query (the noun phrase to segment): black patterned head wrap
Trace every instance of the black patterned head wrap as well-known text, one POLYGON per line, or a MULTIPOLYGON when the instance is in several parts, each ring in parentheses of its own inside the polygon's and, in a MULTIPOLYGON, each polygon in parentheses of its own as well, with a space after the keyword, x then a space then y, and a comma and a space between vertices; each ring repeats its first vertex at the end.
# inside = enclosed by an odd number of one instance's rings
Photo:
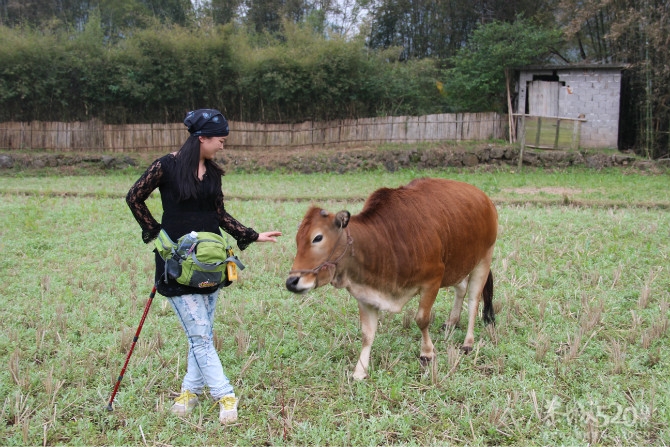
POLYGON ((198 109, 187 113, 184 123, 187 127, 190 134, 196 136, 227 136, 229 132, 228 122, 220 111, 213 109, 198 109))

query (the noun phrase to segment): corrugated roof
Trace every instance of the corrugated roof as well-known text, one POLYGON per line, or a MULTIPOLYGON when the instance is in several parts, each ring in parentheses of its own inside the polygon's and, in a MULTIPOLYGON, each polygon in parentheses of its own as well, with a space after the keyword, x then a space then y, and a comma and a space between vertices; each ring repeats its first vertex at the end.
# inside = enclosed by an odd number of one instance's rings
POLYGON ((522 71, 547 70, 554 70, 559 71, 563 70, 586 69, 596 70, 601 69, 618 69, 622 70, 628 68, 628 64, 614 64, 592 63, 583 63, 579 64, 550 65, 531 65, 519 67, 516 67, 515 70, 522 71))

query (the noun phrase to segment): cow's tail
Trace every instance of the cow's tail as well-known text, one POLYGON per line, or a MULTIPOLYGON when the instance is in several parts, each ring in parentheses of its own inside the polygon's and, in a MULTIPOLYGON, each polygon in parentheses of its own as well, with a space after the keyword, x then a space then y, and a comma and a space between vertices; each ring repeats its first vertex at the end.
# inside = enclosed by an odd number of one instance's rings
POLYGON ((484 306, 482 316, 483 320, 486 325, 491 324, 495 324, 495 312, 493 306, 493 276, 490 270, 487 279, 482 292, 484 306))

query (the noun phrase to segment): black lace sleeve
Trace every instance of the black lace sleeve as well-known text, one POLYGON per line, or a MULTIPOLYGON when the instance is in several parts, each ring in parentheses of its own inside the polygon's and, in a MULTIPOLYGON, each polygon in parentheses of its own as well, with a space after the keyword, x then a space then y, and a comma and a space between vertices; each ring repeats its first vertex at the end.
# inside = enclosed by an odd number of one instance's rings
POLYGON ((153 162, 149 167, 130 189, 126 197, 126 201, 133 215, 141 227, 142 233, 142 240, 147 244, 157 237, 160 231, 161 227, 152 215, 145 203, 151 194, 158 186, 163 173, 160 159, 153 162))
POLYGON ((217 195, 215 204, 218 221, 221 228, 236 239, 239 250, 245 250, 250 244, 258 239, 258 233, 254 230, 252 228, 246 227, 235 219, 225 210, 223 193, 222 192, 217 195))

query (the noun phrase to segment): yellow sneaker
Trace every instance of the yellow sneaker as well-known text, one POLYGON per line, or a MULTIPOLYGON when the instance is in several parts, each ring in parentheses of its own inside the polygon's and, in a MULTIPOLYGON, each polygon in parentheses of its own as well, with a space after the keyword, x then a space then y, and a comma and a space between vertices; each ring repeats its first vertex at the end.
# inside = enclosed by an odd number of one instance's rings
POLYGON ((237 408, 239 400, 234 394, 229 394, 222 397, 218 402, 220 405, 220 410, 219 419, 222 424, 231 423, 236 421, 238 417, 237 412, 237 408))
POLYGON ((198 395, 192 393, 188 390, 184 390, 175 400, 171 408, 171 412, 176 415, 183 416, 190 414, 198 403, 198 395))

